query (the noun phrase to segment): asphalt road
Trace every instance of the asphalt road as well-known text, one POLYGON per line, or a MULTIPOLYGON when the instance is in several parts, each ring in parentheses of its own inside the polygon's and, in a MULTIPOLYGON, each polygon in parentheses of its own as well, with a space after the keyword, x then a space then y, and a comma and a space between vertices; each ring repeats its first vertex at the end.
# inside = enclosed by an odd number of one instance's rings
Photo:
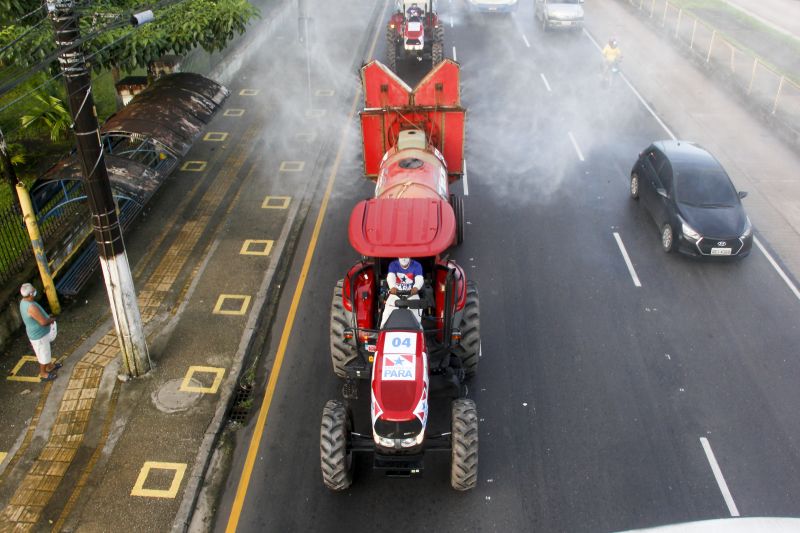
MULTIPOLYGON (((462 63, 463 102, 469 111, 467 138, 468 183, 454 187, 464 193, 468 224, 464 244, 452 253, 478 284, 481 296, 482 356, 479 372, 469 386, 480 415, 480 480, 477 489, 463 494, 450 490, 448 456, 431 456, 423 479, 386 479, 370 470, 369 457, 358 459, 354 487, 340 495, 325 490, 319 470, 319 423, 324 402, 339 397, 340 383, 331 371, 328 344, 329 307, 333 285, 358 258, 347 242, 346 223, 353 204, 372 193, 372 185, 361 177, 359 133, 349 126, 346 136, 331 134, 343 146, 336 181, 299 304, 238 525, 240 531, 613 531, 729 516, 800 516, 799 417, 797 301, 756 248, 745 261, 710 263, 662 254, 656 226, 627 193, 629 170, 639 151, 666 132, 620 79, 608 91, 600 88, 598 51, 586 35, 545 35, 535 27, 527 3, 515 16, 466 17, 457 1, 439 3, 446 22, 446 51, 462 63)), ((319 172, 320 185, 262 362, 259 399, 273 362, 328 174, 319 172)), ((238 433, 232 468, 218 511, 216 530, 225 529, 254 426, 252 422, 238 433)), ((346 29, 351 40, 370 41, 375 30, 363 16, 346 29)), ((381 27, 375 57, 385 58, 381 27)), ((368 419, 367 405, 354 413, 358 423, 368 419)), ((360 63, 341 56, 342 69, 360 63)), ((406 74, 414 82, 421 74, 412 67, 406 74)))

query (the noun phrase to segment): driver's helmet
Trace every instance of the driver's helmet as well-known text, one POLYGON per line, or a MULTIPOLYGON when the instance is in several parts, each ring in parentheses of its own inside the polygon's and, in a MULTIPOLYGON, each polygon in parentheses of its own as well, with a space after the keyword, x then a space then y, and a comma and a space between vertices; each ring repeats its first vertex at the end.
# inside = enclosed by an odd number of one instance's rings
POLYGON ((608 43, 611 48, 616 48, 618 43, 617 44, 617 40, 615 38, 611 38, 608 43))

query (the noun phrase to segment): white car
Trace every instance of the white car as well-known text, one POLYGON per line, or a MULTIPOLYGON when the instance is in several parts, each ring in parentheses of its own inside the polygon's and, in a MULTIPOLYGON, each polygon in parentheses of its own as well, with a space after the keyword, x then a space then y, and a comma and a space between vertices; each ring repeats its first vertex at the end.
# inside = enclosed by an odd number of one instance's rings
POLYGON ((518 4, 518 0, 467 0, 473 11, 490 12, 507 12, 516 11, 518 4))
POLYGON ((583 26, 584 19, 583 0, 534 0, 535 14, 536 18, 540 21, 542 29, 546 31, 553 29, 559 29, 580 30, 583 26))

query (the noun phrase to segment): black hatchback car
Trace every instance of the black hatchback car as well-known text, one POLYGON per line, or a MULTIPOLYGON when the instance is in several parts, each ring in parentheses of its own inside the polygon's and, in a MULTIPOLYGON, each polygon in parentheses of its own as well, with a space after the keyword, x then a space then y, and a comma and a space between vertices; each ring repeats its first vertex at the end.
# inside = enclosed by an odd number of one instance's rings
POLYGON ((709 152, 694 143, 667 140, 653 143, 641 153, 631 172, 630 183, 630 194, 633 199, 639 199, 655 221, 660 231, 662 247, 665 252, 677 251, 696 256, 747 256, 751 250, 753 237, 751 223, 741 203, 747 192, 737 192, 729 177, 720 164, 709 152))

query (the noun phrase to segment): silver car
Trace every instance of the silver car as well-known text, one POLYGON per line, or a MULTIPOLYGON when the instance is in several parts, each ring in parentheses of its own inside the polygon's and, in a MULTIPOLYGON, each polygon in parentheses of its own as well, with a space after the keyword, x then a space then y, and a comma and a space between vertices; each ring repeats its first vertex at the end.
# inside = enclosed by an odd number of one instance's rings
POLYGON ((553 29, 560 29, 579 30, 583 27, 584 15, 583 4, 585 0, 534 0, 535 12, 536 18, 540 21, 542 29, 546 31, 553 29))

